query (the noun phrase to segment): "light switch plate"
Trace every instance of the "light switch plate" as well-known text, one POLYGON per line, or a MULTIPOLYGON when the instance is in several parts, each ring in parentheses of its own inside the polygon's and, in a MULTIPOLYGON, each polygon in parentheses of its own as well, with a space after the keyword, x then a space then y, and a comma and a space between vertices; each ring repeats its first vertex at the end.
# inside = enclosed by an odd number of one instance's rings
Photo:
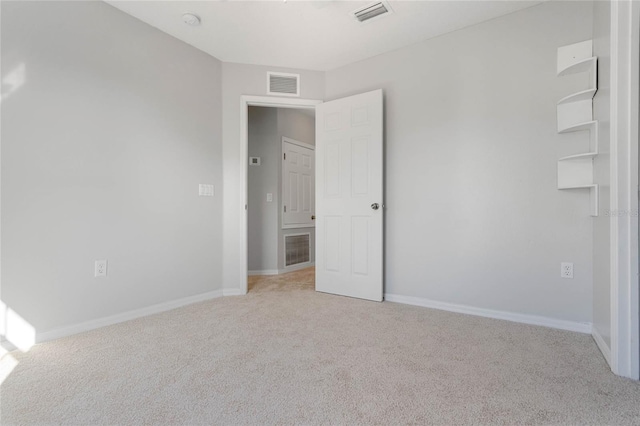
POLYGON ((214 185, 210 184, 199 184, 199 196, 214 196, 215 192, 214 189, 214 185))
POLYGON ((268 202, 272 202, 273 200, 273 194, 271 193, 267 193, 266 197, 266 201, 268 202))

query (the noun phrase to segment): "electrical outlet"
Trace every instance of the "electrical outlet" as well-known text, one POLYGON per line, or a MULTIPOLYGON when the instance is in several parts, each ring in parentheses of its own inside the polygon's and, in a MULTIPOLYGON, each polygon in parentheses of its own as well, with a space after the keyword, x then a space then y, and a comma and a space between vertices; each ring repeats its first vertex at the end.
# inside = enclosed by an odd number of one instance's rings
POLYGON ((107 260, 99 260, 95 261, 95 277, 106 277, 107 275, 107 260))
POLYGON ((210 184, 199 184, 199 196, 214 196, 215 194, 215 190, 214 185, 210 184))
POLYGON ((564 278, 573 279, 573 263, 566 262, 562 262, 561 265, 561 277, 564 278))

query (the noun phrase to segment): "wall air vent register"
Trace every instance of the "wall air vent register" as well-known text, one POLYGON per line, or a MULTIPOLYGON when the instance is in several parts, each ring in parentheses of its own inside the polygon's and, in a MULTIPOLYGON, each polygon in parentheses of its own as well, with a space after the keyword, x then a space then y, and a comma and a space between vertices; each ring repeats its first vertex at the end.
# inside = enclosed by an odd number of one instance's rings
POLYGON ((393 11, 387 1, 378 1, 356 10, 350 13, 360 22, 363 23, 374 19, 378 19, 385 16, 390 15, 393 11))
POLYGON ((300 75, 298 74, 281 73, 273 72, 267 72, 267 95, 292 96, 300 96, 300 75))

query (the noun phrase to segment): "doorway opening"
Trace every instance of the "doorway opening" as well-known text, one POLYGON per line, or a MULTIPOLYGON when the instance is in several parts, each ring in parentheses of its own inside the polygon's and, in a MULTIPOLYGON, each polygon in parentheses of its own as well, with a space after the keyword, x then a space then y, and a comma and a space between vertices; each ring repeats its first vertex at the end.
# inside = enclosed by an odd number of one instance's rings
POLYGON ((322 100, 303 99, 283 98, 262 96, 242 95, 240 99, 240 141, 239 188, 241 192, 241 199, 244 206, 244 214, 241 220, 239 245, 240 245, 240 294, 247 294, 248 290, 248 199, 248 115, 250 106, 303 109, 315 111, 316 106, 322 103, 322 100))
POLYGON ((247 274, 248 292, 283 291, 298 289, 315 290, 315 110, 310 108, 282 108, 270 106, 248 106, 247 115, 247 274))

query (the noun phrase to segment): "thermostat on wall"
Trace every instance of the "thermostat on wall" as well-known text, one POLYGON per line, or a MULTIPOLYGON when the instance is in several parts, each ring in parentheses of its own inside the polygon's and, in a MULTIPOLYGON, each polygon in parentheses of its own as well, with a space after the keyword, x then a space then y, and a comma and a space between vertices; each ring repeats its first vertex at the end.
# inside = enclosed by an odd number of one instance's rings
POLYGON ((249 165, 259 166, 261 163, 261 158, 259 157, 249 157, 249 165))

